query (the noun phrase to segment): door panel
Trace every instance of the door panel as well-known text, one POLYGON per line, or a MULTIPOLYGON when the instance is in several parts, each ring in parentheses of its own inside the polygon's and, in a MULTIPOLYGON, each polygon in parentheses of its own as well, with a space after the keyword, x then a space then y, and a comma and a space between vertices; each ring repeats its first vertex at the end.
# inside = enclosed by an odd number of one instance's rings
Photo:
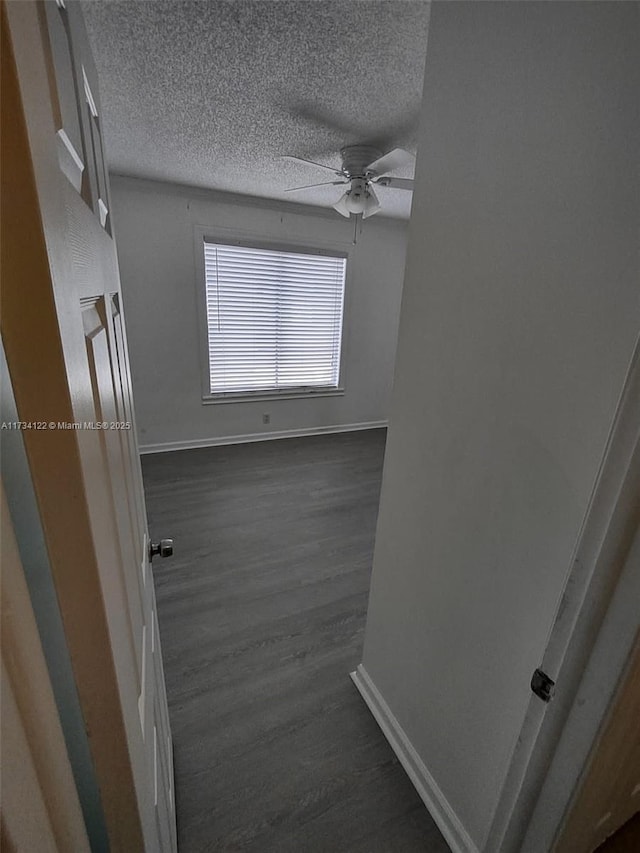
POLYGON ((136 439, 131 392, 131 380, 127 357, 127 349, 124 334, 123 320, 120 311, 118 294, 114 294, 109 302, 113 320, 111 325, 112 337, 110 344, 113 353, 112 360, 117 372, 115 377, 117 416, 119 422, 129 424, 130 428, 119 431, 122 444, 122 454, 129 464, 125 465, 125 470, 133 531, 136 537, 135 548, 140 557, 141 580, 146 584, 146 569, 148 548, 146 538, 146 513, 139 456, 136 439))
POLYGON ((48 425, 42 429, 25 431, 25 444, 51 559, 52 570, 99 783, 112 851, 169 853, 176 850, 171 739, 148 548, 148 537, 115 245, 110 233, 108 180, 101 134, 97 77, 89 50, 79 5, 72 0, 45 0, 44 4, 28 1, 3 5, 2 95, 3 143, 3 225, 2 333, 20 419, 48 425))
POLYGON ((71 40, 68 13, 63 3, 45 3, 45 14, 50 50, 49 54, 51 95, 57 139, 58 153, 61 169, 79 193, 82 188, 82 181, 85 163, 80 125, 79 102, 71 49, 71 40))
POLYGON ((92 206, 99 219, 102 226, 110 233, 110 228, 108 224, 107 177, 103 151, 101 130, 98 118, 98 109, 94 92, 97 92, 97 83, 90 84, 86 69, 83 65, 82 70, 82 79, 85 103, 83 113, 85 137, 87 141, 86 145, 88 165, 88 174, 90 181, 92 206))
MULTIPOLYGON (((120 444, 120 430, 97 430, 97 440, 101 443, 104 466, 104 478, 108 483, 108 498, 114 527, 119 532, 113 543, 119 552, 113 555, 117 562, 127 604, 127 633, 136 665, 136 682, 141 685, 142 662, 143 656, 144 598, 140 586, 138 573, 129 571, 127 566, 136 565, 136 556, 141 552, 135 548, 134 532, 135 528, 128 510, 128 495, 126 489, 126 468, 120 444)), ((110 423, 119 423, 112 370, 114 366, 109 348, 107 325, 108 320, 104 300, 101 298, 85 307, 82 313, 87 345, 87 356, 94 402, 95 424, 110 423)))

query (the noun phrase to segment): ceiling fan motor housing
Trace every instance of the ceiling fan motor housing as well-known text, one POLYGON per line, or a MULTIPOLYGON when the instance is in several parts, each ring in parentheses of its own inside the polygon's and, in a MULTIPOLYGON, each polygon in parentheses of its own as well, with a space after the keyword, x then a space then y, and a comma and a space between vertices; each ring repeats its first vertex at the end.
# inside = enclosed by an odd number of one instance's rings
POLYGON ((354 145, 352 146, 347 146, 341 149, 342 164, 342 171, 344 175, 350 179, 367 177, 366 168, 368 164, 372 163, 382 155, 381 151, 373 146, 367 145, 354 145))

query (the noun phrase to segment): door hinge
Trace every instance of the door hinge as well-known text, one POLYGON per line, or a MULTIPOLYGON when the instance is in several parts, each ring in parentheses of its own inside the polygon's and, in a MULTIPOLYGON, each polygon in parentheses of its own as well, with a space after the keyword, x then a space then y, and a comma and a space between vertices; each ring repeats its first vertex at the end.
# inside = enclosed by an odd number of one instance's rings
POLYGON ((543 702, 548 703, 552 698, 555 691, 555 682, 541 669, 537 668, 534 672, 531 679, 531 689, 535 695, 539 697, 543 702))

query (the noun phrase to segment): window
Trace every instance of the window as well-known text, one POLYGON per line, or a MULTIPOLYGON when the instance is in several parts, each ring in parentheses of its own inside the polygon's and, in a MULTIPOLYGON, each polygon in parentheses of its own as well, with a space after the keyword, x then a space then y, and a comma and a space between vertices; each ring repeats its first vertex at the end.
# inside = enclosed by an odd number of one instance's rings
POLYGON ((211 395, 264 393, 337 388, 339 383, 340 357, 346 262, 345 256, 291 252, 236 245, 224 245, 204 242, 204 257, 210 391, 211 395))

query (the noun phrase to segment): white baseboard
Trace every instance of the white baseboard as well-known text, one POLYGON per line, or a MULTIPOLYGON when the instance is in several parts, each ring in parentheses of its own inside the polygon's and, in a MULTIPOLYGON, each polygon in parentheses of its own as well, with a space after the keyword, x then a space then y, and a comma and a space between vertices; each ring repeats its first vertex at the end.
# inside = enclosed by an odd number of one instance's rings
POLYGON ((478 849, 419 756, 409 739, 361 663, 351 676, 354 683, 417 791, 453 853, 479 853, 478 849))
POLYGON ((142 454, 146 454, 225 445, 317 435, 383 428, 387 427, 388 421, 377 421, 326 426, 258 433, 159 443, 153 444, 141 444, 138 451, 142 454))

